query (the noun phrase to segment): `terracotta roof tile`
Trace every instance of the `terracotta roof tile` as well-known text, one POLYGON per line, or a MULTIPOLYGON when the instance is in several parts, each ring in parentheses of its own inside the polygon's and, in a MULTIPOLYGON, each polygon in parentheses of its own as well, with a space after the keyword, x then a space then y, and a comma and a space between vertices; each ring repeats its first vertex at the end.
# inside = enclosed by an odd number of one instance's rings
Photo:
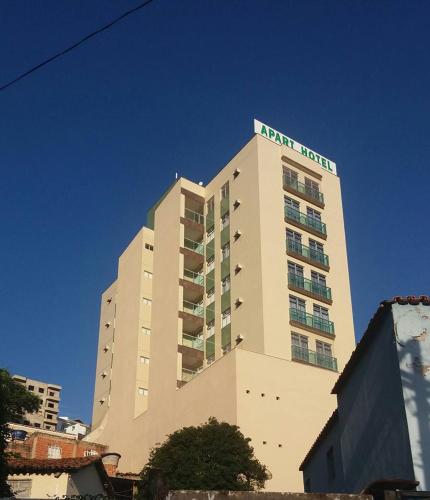
POLYGON ((8 459, 7 462, 10 471, 14 473, 41 473, 64 472, 74 472, 97 462, 101 462, 100 457, 91 457, 68 458, 58 459, 36 459, 22 458, 8 459))

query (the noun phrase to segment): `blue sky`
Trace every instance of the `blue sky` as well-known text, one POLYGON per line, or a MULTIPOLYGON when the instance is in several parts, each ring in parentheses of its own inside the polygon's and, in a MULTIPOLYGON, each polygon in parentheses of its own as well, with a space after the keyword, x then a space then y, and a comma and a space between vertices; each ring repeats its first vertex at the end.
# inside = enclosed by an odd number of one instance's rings
MULTIPOLYGON (((155 0, 152 4, 85 45, 0 94, 0 259, 2 275, 0 364, 11 371, 63 385, 62 414, 90 420, 96 353, 100 293, 115 279, 117 258, 145 221, 146 211, 174 179, 175 172, 196 181, 208 181, 251 137, 253 116, 337 162, 341 177, 356 333, 359 339, 380 300, 399 294, 420 294, 429 292, 428 252, 430 240, 427 220, 429 193, 429 70, 430 3, 426 1, 252 0, 155 0)), ((17 1, 0 3, 0 85, 138 3, 124 0, 17 1)))

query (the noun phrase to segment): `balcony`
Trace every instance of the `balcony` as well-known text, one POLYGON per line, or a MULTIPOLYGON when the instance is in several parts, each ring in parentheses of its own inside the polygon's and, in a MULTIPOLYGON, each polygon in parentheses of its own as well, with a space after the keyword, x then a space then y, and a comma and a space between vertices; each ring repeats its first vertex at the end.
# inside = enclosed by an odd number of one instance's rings
POLYGON ((185 280, 197 285, 204 286, 204 275, 200 273, 187 269, 184 269, 184 280, 185 280))
POLYGON ((329 257, 324 253, 304 245, 300 242, 287 238, 287 254, 292 256, 302 261, 313 265, 327 271, 329 270, 329 257))
POLYGON ((288 283, 290 289, 304 294, 310 297, 324 302, 330 304, 332 303, 331 288, 328 287, 299 275, 291 273, 288 273, 288 283))
POLYGON ((196 240, 200 240, 204 234, 204 215, 189 208, 185 208, 184 217, 180 218, 181 223, 184 225, 186 237, 196 240))
POLYGON ((194 272, 198 272, 202 268, 204 261, 204 244, 200 241, 196 241, 188 238, 184 238, 184 242, 182 247, 180 251, 184 256, 184 268, 194 272))
POLYGON ((193 378, 199 374, 201 370, 192 370, 183 368, 182 371, 182 385, 186 383, 191 381, 193 378))
POLYGON ((179 285, 183 287, 183 299, 188 302, 198 303, 202 301, 204 292, 204 275, 200 272, 196 272, 189 269, 184 269, 184 273, 183 278, 179 278, 179 285))
POLYGON ((283 175, 283 186, 286 191, 296 195, 303 199, 312 203, 321 208, 324 208, 324 196, 320 191, 298 181, 293 179, 286 175, 283 175))
POLYGON ((334 371, 337 371, 337 359, 333 357, 329 356, 300 347, 301 346, 292 345, 292 360, 298 361, 313 365, 334 371))
POLYGON ((334 323, 328 320, 305 312, 295 308, 290 308, 290 324, 300 327, 304 329, 330 338, 334 338, 334 323))
POLYGON ((309 216, 285 204, 284 208, 285 220, 295 226, 305 230, 311 233, 324 239, 327 237, 326 224, 315 218, 309 216))
POLYGON ((184 300, 183 305, 182 311, 179 311, 179 316, 182 320, 183 330, 186 333, 194 333, 199 332, 203 329, 204 321, 204 308, 202 305, 184 300))
POLYGON ((195 349, 200 351, 204 351, 204 340, 198 337, 197 337, 184 333, 182 337, 182 345, 189 348, 195 349))

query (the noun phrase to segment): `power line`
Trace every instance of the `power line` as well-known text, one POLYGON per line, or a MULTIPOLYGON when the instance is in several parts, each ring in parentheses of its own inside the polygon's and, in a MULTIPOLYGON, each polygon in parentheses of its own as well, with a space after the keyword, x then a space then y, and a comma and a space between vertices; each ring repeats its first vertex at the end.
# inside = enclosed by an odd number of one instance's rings
POLYGON ((121 20, 143 8, 152 2, 154 0, 146 0, 146 1, 138 5, 132 9, 125 12, 107 24, 87 35, 72 45, 57 53, 23 73, 17 77, 0 87, 0 91, 3 91, 27 76, 58 58, 73 50, 93 37, 110 28, 121 20))

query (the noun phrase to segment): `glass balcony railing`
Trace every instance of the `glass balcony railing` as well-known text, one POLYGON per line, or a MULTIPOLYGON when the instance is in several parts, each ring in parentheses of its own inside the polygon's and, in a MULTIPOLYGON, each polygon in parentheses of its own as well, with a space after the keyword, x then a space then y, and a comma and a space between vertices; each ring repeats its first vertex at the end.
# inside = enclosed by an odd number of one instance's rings
POLYGON ((287 238, 287 247, 289 251, 301 255, 306 258, 312 261, 317 262, 325 266, 329 267, 329 259, 328 255, 327 255, 322 252, 309 247, 304 245, 300 242, 294 240, 290 238, 287 238))
POLYGON ((302 213, 295 209, 285 204, 284 209, 285 217, 290 220, 292 220, 323 235, 327 235, 326 228, 326 224, 315 218, 302 213))
POLYGON ((297 360, 303 361, 310 364, 318 366, 335 371, 337 371, 337 359, 333 357, 324 354, 309 350, 300 346, 292 345, 292 359, 297 360))
POLYGON ((183 333, 182 340, 182 345, 188 347, 202 351, 204 351, 204 340, 200 338, 190 335, 183 333))
POLYGON ((328 334, 330 335, 334 335, 334 323, 324 318, 310 314, 295 308, 290 308, 290 320, 294 321, 328 334))
POLYGON ((185 213, 184 211, 185 216, 186 217, 184 218, 203 225, 204 223, 204 215, 200 213, 194 211, 190 209, 185 208, 185 213))
POLYGON ((184 269, 184 279, 198 285, 203 286, 204 284, 204 275, 193 271, 188 269, 184 269))
POLYGON ((197 242, 193 240, 186 238, 184 238, 184 247, 202 255, 204 254, 204 244, 200 242, 197 242))
POLYGON ((288 279, 289 285, 293 286, 300 289, 318 296, 324 299, 328 300, 332 300, 331 289, 326 286, 293 273, 288 273, 288 279))
POLYGON ((198 317, 203 317, 204 315, 204 307, 201 305, 186 301, 183 301, 183 311, 198 317))
POLYGON ((319 190, 306 185, 286 175, 283 175, 284 186, 289 186, 293 190, 300 194, 302 194, 308 197, 313 199, 321 204, 324 204, 324 196, 319 190))
POLYGON ((202 369, 201 368, 196 370, 191 370, 183 368, 182 369, 182 382, 186 382, 185 383, 190 381, 202 371, 202 369))

